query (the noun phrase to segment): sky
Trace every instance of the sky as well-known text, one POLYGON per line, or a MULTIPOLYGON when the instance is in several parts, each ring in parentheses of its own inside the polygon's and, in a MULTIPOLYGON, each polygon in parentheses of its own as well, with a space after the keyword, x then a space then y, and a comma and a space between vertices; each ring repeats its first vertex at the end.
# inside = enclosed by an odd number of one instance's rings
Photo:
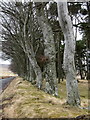
POLYGON ((8 60, 5 61, 0 58, 0 64, 10 64, 10 61, 8 60))
POLYGON ((0 51, 0 64, 10 64, 10 60, 6 60, 6 61, 1 58, 2 54, 2 51, 0 51))

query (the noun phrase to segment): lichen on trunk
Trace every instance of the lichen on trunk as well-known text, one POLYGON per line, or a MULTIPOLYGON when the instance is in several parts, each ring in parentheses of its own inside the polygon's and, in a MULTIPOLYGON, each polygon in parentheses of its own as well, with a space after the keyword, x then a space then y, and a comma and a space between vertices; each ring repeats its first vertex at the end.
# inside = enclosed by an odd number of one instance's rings
POLYGON ((42 3, 40 8, 37 8, 37 14, 38 22, 42 30, 44 41, 44 47, 45 47, 44 51, 44 55, 49 58, 48 59, 48 60, 44 67, 45 76, 46 82, 45 91, 50 94, 52 94, 56 96, 58 95, 57 81, 56 76, 56 72, 55 59, 56 55, 55 51, 55 47, 53 34, 50 24, 49 25, 48 20, 44 13, 45 13, 43 3, 42 3))
POLYGON ((71 105, 80 105, 80 97, 78 91, 78 83, 76 79, 76 75, 75 64, 74 60, 75 50, 75 39, 73 29, 72 23, 69 15, 68 14, 67 2, 57 2, 58 13, 59 21, 61 28, 63 32, 65 41, 64 56, 64 62, 63 62, 65 74, 66 74, 66 80, 67 96, 67 103, 71 105))

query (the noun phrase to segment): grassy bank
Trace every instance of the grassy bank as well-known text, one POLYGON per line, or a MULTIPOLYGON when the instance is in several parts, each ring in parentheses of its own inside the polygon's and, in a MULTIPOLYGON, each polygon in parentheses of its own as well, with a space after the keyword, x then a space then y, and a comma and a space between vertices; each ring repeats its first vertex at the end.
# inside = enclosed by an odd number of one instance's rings
MULTIPOLYGON (((23 81, 22 78, 17 77, 17 78, 10 83, 10 84, 0 96, 0 100, 1 98, 3 100, 2 104, 3 109, 2 114, 3 117, 14 118, 49 118, 59 118, 63 117, 65 118, 70 117, 75 117, 80 115, 84 115, 88 114, 88 110, 84 109, 80 109, 76 107, 72 107, 68 105, 65 104, 66 98, 66 88, 65 81, 60 83, 59 86, 59 97, 57 98, 47 94, 46 93, 42 91, 37 89, 35 86, 31 85, 31 83, 27 81, 23 81)), ((88 105, 88 83, 85 81, 80 81, 79 84, 79 88, 81 99, 81 104, 83 107, 87 107, 88 105)))

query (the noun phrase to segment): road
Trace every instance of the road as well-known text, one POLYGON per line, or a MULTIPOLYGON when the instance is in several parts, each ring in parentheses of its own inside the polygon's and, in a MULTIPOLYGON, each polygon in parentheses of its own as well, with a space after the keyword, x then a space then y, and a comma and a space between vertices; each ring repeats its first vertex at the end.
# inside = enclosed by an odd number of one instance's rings
POLYGON ((9 77, 11 78, 0 79, 0 94, 8 85, 15 77, 9 77))

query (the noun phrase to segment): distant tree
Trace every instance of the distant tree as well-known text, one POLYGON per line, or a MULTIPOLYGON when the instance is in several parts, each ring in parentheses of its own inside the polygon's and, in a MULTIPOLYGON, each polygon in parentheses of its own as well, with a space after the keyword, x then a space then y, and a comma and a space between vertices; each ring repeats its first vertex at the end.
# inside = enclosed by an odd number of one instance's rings
POLYGON ((86 40, 80 40, 76 42, 76 56, 75 54, 76 66, 77 70, 78 70, 81 77, 81 79, 85 79, 86 73, 86 64, 87 66, 86 61, 86 40))
POLYGON ((80 29, 82 30, 83 36, 84 37, 86 41, 87 51, 87 57, 86 55, 87 59, 87 78, 89 81, 90 77, 90 31, 89 33, 90 29, 90 1, 86 3, 86 8, 83 8, 81 12, 84 17, 85 15, 85 21, 80 24, 80 29))

